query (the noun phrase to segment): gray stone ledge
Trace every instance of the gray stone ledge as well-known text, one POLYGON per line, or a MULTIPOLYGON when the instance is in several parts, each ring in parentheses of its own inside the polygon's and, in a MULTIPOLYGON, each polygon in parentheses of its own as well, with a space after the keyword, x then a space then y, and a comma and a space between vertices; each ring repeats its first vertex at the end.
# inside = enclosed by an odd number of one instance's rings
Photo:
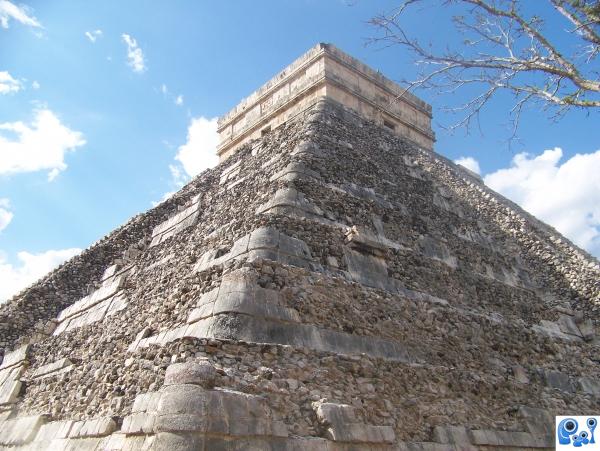
POLYGON ((231 260, 246 257, 251 261, 262 258, 315 270, 322 269, 319 264, 315 263, 308 247, 302 240, 290 237, 271 227, 261 227, 235 241, 231 249, 224 255, 217 257, 217 250, 210 251, 202 255, 195 267, 195 271, 203 271, 216 265, 223 264, 231 260))
POLYGON ((359 354, 364 353, 370 356, 405 362, 411 362, 417 358, 414 350, 409 351, 400 343, 373 337, 353 335, 321 328, 307 324, 285 323, 239 314, 226 314, 201 320, 189 325, 166 331, 154 336, 134 341, 128 348, 129 352, 152 345, 162 346, 174 340, 185 338, 202 338, 233 339, 253 343, 269 343, 287 345, 319 351, 334 352, 340 354, 359 354))
POLYGON ((197 223, 200 213, 200 204, 198 199, 194 199, 191 205, 155 227, 152 233, 152 240, 149 247, 155 246, 163 242, 170 237, 197 223))
POLYGON ((72 370, 74 366, 71 361, 67 358, 63 358, 54 362, 41 366, 36 369, 32 375, 32 379, 39 379, 49 377, 67 372, 72 370))

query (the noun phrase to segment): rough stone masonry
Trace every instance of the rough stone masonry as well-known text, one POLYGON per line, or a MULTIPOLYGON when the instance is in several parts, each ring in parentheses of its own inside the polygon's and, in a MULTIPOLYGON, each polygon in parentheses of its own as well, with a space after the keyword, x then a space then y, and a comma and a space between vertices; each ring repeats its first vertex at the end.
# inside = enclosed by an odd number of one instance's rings
POLYGON ((596 414, 600 409, 598 315, 600 307, 600 267, 597 261, 556 232, 485 186, 481 180, 422 145, 428 138, 427 105, 412 98, 402 107, 373 92, 392 86, 332 46, 319 44, 303 61, 321 53, 324 76, 299 64, 281 74, 220 122, 240 132, 223 134, 222 164, 201 174, 168 200, 131 220, 0 307, 0 448, 14 450, 420 450, 553 450, 554 414, 596 414), (342 81, 326 60, 344 61, 345 78, 356 82, 340 96, 342 81), (400 118, 411 127, 407 110, 416 107, 423 115, 410 136, 399 128, 400 118), (327 95, 327 80, 336 80, 336 95, 327 95), (316 97, 310 83, 326 88, 316 97), (263 104, 250 121, 247 111, 263 104))

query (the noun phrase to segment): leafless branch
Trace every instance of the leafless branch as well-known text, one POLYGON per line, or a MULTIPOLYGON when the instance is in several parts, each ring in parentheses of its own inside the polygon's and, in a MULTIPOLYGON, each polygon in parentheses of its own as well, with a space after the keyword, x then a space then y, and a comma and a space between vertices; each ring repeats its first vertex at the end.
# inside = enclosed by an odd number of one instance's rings
POLYGON ((546 32, 541 15, 528 17, 520 11, 520 5, 524 0, 406 0, 391 13, 372 18, 371 22, 382 33, 370 41, 381 44, 404 47, 412 53, 421 70, 420 76, 407 82, 406 92, 421 88, 433 89, 440 93, 453 93, 467 86, 479 86, 482 92, 460 105, 447 109, 464 116, 450 128, 469 127, 492 98, 500 91, 509 91, 515 95, 515 104, 511 111, 514 135, 523 111, 530 103, 554 111, 554 118, 559 118, 574 108, 600 111, 600 81, 597 68, 590 66, 600 51, 600 6, 598 0, 547 0, 549 7, 546 12, 556 12, 575 27, 567 32, 582 42, 578 51, 562 51, 555 34, 563 31, 546 32), (464 38, 463 45, 458 50, 448 49, 442 52, 409 35, 402 22, 410 7, 431 4, 449 8, 463 6, 463 14, 453 16, 454 25, 464 38))

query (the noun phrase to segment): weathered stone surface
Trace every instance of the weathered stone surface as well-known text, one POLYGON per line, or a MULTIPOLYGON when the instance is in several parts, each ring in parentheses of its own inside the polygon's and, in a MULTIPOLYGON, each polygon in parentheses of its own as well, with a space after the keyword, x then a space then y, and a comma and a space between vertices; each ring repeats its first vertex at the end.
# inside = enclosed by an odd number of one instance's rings
POLYGON ((70 371, 73 367, 72 362, 67 358, 63 358, 54 362, 37 368, 33 373, 32 378, 38 378, 49 377, 58 374, 70 371))
POLYGON ((597 329, 600 269, 596 260, 441 156, 421 149, 333 102, 314 97, 308 108, 234 154, 226 164, 206 171, 165 202, 135 218, 0 307, 1 398, 11 403, 0 405, 0 422, 10 422, 37 412, 50 414, 49 421, 26 446, 32 449, 124 449, 197 445, 206 449, 439 450, 465 451, 521 448, 535 441, 548 449, 556 413, 591 411, 598 401, 597 329), (354 417, 332 429, 320 422, 310 403, 319 400, 356 409, 354 417), (214 367, 214 384, 195 385, 203 381, 194 370, 175 374, 170 365, 192 365, 203 360, 214 367), (29 342, 29 352, 9 352, 29 342), (120 428, 110 434, 112 420, 120 428))
POLYGON ((213 388, 217 372, 213 365, 207 361, 176 363, 169 366, 166 371, 164 385, 189 384, 198 385, 207 388, 213 388))
POLYGON ((324 402, 316 402, 312 404, 318 420, 326 429, 328 438, 336 442, 363 443, 393 443, 395 440, 394 430, 390 427, 386 426, 374 426, 362 423, 358 419, 355 412, 355 407, 348 405, 339 404, 324 402))
POLYGON ((46 416, 42 415, 35 415, 33 416, 24 416, 14 419, 0 422, 0 444, 5 445, 23 445, 29 443, 34 439, 40 428, 47 420, 46 416))

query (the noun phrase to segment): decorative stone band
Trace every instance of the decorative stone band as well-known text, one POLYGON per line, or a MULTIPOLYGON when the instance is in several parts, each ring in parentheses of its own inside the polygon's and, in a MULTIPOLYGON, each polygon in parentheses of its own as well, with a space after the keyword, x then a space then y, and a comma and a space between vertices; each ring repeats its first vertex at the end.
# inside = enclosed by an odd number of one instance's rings
POLYGON ((62 358, 52 363, 45 365, 41 366, 35 370, 31 378, 34 379, 41 379, 49 377, 68 372, 72 370, 74 366, 72 362, 67 358, 62 358))
POLYGON ((161 223, 154 228, 152 234, 152 240, 150 246, 154 246, 165 241, 165 240, 189 227, 194 225, 197 223, 200 213, 200 204, 197 197, 192 200, 192 205, 173 216, 167 220, 161 223))
POLYGON ((372 356, 407 362, 416 360, 413 350, 411 356, 403 344, 378 338, 354 335, 321 328, 308 324, 302 324, 296 311, 285 306, 278 291, 265 289, 257 285, 243 269, 226 275, 218 288, 202 296, 197 307, 189 314, 188 325, 145 338, 143 330, 129 347, 129 352, 155 344, 162 345, 184 337, 234 339, 248 342, 280 344, 345 354, 356 354, 365 353, 372 356))
POLYGON ((6 354, 0 367, 0 405, 12 404, 16 402, 21 390, 22 384, 20 379, 26 369, 27 361, 27 357, 30 347, 29 345, 25 345, 15 350, 6 354))
POLYGON ((16 449, 36 450, 103 449, 111 449, 100 446, 117 428, 116 422, 111 417, 105 417, 76 421, 71 420, 48 422, 48 415, 36 415, 16 418, 0 422, 0 445, 16 446, 28 445, 24 448, 20 447, 16 449))
POLYGON ((238 160, 238 161, 231 165, 225 168, 221 173, 220 177, 219 184, 222 185, 231 180, 235 178, 240 172, 241 168, 242 160, 238 160))
POLYGON ((257 285, 255 278, 242 269, 225 275, 219 287, 203 295, 198 302, 197 307, 189 314, 188 323, 193 323, 200 320, 220 314, 233 312, 258 317, 288 322, 301 322, 297 310, 285 307, 282 302, 280 292, 275 290, 265 289, 257 285))
POLYGON ((58 324, 52 335, 58 335, 66 331, 103 320, 107 316, 111 315, 121 310, 126 307, 127 301, 122 292, 122 288, 128 273, 133 271, 133 267, 129 267, 122 270, 117 269, 114 264, 105 271, 105 277, 100 288, 60 312, 57 318, 58 324))
POLYGON ((236 240, 230 250, 222 256, 218 250, 210 251, 201 256, 195 268, 196 271, 203 271, 216 265, 223 264, 230 260, 246 257, 251 261, 261 258, 280 262, 286 264, 307 268, 313 270, 322 270, 321 265, 314 262, 308 246, 301 240, 290 237, 273 228, 267 227, 262 227, 236 240))
POLYGON ((36 415, 32 416, 28 416, 6 421, 0 422, 0 444, 9 446, 13 445, 23 445, 33 440, 36 436, 41 426, 47 421, 47 417, 43 415, 36 415))
MULTIPOLYGON (((279 189, 269 201, 257 208, 256 214, 261 214, 267 212, 278 214, 287 214, 291 208, 293 214, 297 212, 292 210, 300 210, 300 216, 323 216, 323 211, 313 204, 307 201, 304 195, 293 188, 286 187, 279 189)), ((298 216, 297 213, 293 216, 298 216)))

